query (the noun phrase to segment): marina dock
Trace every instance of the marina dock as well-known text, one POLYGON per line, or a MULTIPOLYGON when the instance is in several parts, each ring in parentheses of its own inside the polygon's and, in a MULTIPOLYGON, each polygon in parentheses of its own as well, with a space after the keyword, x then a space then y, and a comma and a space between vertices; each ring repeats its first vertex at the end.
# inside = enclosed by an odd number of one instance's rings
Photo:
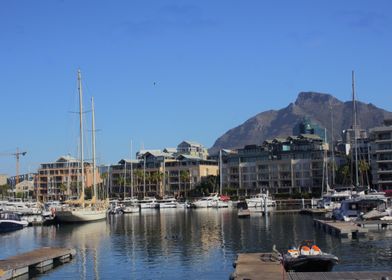
POLYGON ((0 260, 0 280, 11 279, 25 275, 40 273, 47 271, 58 265, 68 262, 75 256, 76 252, 74 249, 64 248, 55 248, 46 247, 25 253, 15 256, 9 258, 4 260, 0 260))
POLYGON ((245 253, 243 254, 238 254, 237 260, 234 264, 235 268, 235 272, 230 276, 230 279, 235 280, 249 279, 272 280, 277 280, 288 279, 287 274, 276 253, 245 253))
POLYGON ((230 279, 233 280, 298 280, 337 280, 341 279, 348 280, 366 280, 375 279, 379 280, 384 279, 392 279, 392 271, 355 271, 349 272, 345 271, 321 272, 286 272, 276 253, 244 253, 239 255, 238 253, 237 260, 234 264, 235 268, 235 272, 231 274, 230 279))
POLYGON ((316 228, 322 229, 326 232, 336 236, 350 238, 356 238, 364 236, 368 233, 368 229, 363 227, 361 227, 356 224, 352 222, 337 221, 329 220, 322 220, 314 219, 313 221, 316 228))

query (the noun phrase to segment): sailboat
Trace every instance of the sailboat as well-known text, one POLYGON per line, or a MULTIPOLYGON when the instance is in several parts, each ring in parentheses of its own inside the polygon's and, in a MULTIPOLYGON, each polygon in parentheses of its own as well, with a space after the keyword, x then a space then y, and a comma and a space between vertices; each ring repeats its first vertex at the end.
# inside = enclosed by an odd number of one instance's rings
POLYGON ((230 205, 229 204, 230 197, 222 195, 223 191, 223 178, 222 173, 223 167, 222 154, 222 150, 220 150, 219 155, 219 169, 220 183, 219 194, 212 194, 212 200, 210 206, 210 207, 219 208, 226 208, 230 205))
POLYGON ((92 105, 92 131, 93 165, 93 195, 91 201, 85 201, 84 195, 85 195, 84 163, 83 128, 83 100, 82 95, 81 74, 79 69, 78 72, 78 81, 79 101, 80 139, 80 152, 81 174, 82 179, 81 182, 81 194, 79 200, 67 200, 65 206, 56 209, 56 219, 60 222, 86 222, 106 219, 106 210, 108 205, 107 201, 98 200, 97 197, 96 174, 95 149, 95 121, 94 102, 93 98, 91 99, 92 105))

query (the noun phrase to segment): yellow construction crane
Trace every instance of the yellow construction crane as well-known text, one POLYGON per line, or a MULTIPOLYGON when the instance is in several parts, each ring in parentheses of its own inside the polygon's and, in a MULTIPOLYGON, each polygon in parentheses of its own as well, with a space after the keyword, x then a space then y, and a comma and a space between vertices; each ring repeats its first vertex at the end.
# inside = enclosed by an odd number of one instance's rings
POLYGON ((1 156, 15 156, 16 158, 16 172, 15 183, 18 184, 19 182, 19 164, 20 156, 25 156, 27 152, 20 152, 18 147, 17 149, 16 147, 16 152, 14 153, 0 153, 1 156))

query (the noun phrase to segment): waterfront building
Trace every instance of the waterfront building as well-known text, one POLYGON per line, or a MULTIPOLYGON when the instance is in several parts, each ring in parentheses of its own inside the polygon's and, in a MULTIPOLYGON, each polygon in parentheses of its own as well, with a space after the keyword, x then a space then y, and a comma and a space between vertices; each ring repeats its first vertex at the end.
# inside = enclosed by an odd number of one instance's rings
POLYGON ((34 194, 35 187, 34 180, 35 179, 34 177, 29 180, 24 180, 15 185, 14 191, 16 196, 20 195, 24 198, 33 198, 34 194))
POLYGON ((293 128, 293 135, 308 134, 313 134, 317 135, 321 138, 326 142, 325 128, 315 123, 312 123, 309 117, 303 117, 300 121, 296 123, 296 124, 293 128))
POLYGON ((373 159, 371 163, 373 185, 379 189, 377 190, 388 190, 392 189, 392 120, 384 120, 384 126, 376 127, 370 130, 370 134, 372 149, 372 157, 373 159))
POLYGON ((182 155, 187 155, 203 159, 207 159, 208 155, 208 153, 207 149, 200 144, 196 142, 190 141, 182 141, 177 147, 177 154, 182 155))
POLYGON ((123 196, 125 184, 125 195, 129 196, 131 192, 131 180, 133 177, 133 190, 134 196, 153 195, 173 195, 183 193, 192 189, 197 185, 201 183, 203 179, 211 175, 218 176, 218 161, 207 159, 208 153, 206 149, 201 145, 194 142, 183 141, 176 148, 166 148, 162 150, 141 150, 136 155, 137 160, 121 159, 118 164, 110 166, 110 184, 109 191, 111 196, 123 196), (133 175, 131 179, 131 168, 133 171, 133 175))
MULTIPOLYGON (((39 168, 36 180, 36 193, 38 200, 42 201, 51 200, 60 200, 64 199, 68 196, 77 196, 79 192, 78 190, 81 184, 81 170, 80 161, 70 156, 63 156, 54 162, 42 163, 39 168)), ((85 185, 87 188, 92 186, 93 180, 92 164, 88 162, 84 162, 85 185)), ((98 170, 95 175, 97 184, 101 184, 102 180, 98 170)))
POLYGON ((16 183, 17 182, 21 182, 26 180, 30 181, 35 179, 36 174, 32 173, 28 173, 24 174, 21 174, 17 176, 11 176, 7 178, 7 184, 13 189, 15 189, 16 183))
POLYGON ((5 174, 0 174, 0 186, 8 184, 7 183, 7 177, 9 177, 5 174))
POLYGON ((290 136, 286 138, 277 138, 265 141, 261 146, 257 145, 249 145, 235 151, 223 153, 223 169, 222 174, 223 188, 237 189, 239 195, 248 195, 257 193, 263 190, 267 190, 271 193, 315 192, 320 194, 323 184, 323 176, 324 160, 328 147, 318 135, 312 134, 301 134, 298 136, 290 136))

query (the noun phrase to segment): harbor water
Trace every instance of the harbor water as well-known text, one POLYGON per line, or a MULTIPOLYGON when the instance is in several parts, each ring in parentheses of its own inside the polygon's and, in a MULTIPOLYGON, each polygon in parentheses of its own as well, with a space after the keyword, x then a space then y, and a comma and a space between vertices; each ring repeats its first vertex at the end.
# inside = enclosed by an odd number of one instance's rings
POLYGON ((274 243, 279 250, 285 250, 290 245, 297 244, 303 240, 314 240, 323 251, 334 253, 341 261, 333 270, 338 271, 374 271, 391 270, 392 252, 392 230, 374 230, 364 239, 357 240, 341 239, 313 228, 312 217, 295 214, 271 214, 268 218, 259 213, 253 213, 249 219, 238 219, 236 210, 226 209, 163 209, 161 210, 147 210, 141 213, 113 216, 109 216, 107 220, 93 223, 29 227, 15 232, 0 235, 0 259, 46 246, 55 246, 75 248, 77 252, 76 258, 71 262, 39 276, 40 279, 208 279, 228 279, 233 270, 233 266, 237 253, 271 251, 274 243))

